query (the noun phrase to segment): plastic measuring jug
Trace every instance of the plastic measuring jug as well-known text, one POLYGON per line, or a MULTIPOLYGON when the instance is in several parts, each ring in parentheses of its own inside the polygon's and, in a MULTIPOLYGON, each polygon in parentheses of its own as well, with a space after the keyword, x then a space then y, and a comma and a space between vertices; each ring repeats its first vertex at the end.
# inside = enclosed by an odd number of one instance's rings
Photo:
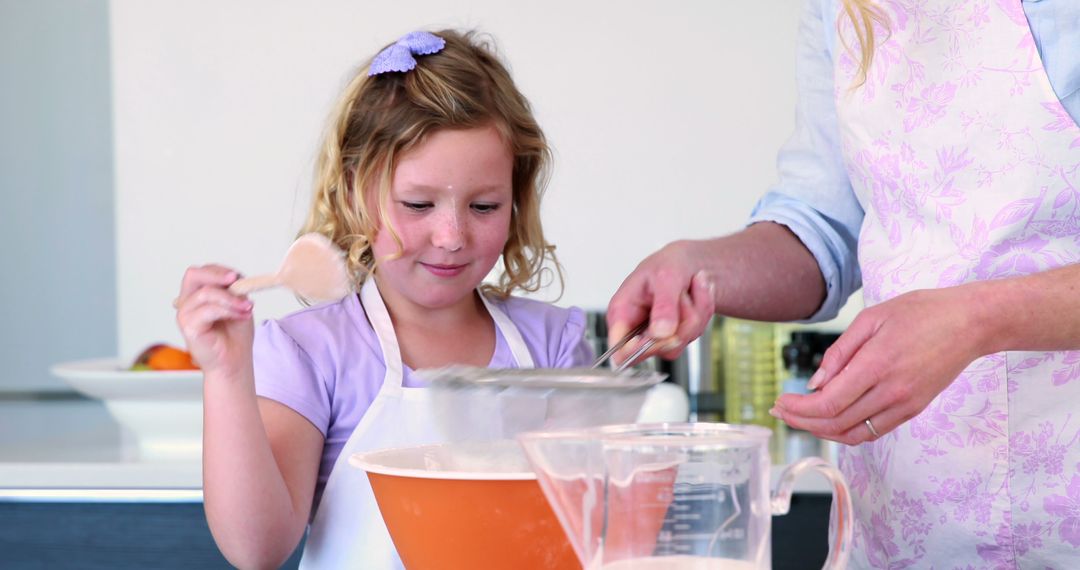
POLYGON ((524 433, 519 438, 543 490, 585 570, 714 570, 762 570, 771 568, 771 516, 787 514, 796 477, 808 470, 818 471, 828 479, 833 490, 833 534, 825 569, 841 569, 846 566, 851 544, 851 497, 840 471, 820 458, 806 458, 790 465, 782 472, 775 492, 770 493, 769 430, 761 427, 710 423, 679 423, 671 424, 635 424, 524 433))

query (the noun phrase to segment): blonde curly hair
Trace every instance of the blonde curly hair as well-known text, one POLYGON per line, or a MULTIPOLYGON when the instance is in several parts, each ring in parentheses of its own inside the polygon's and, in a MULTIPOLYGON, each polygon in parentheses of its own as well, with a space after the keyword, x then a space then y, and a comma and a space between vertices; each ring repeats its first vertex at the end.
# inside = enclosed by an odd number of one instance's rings
POLYGON ((540 202, 548 177, 552 156, 543 133, 532 114, 530 104, 516 86, 488 40, 481 39, 475 32, 433 31, 447 43, 439 53, 417 57, 416 69, 403 73, 385 73, 368 77, 369 59, 350 80, 332 114, 328 131, 317 158, 313 202, 301 233, 316 232, 326 236, 346 252, 348 268, 358 286, 377 266, 371 247, 379 227, 387 229, 401 248, 402 243, 386 214, 392 180, 398 158, 424 141, 426 136, 439 129, 467 129, 493 124, 509 144, 513 155, 511 228, 502 255, 502 272, 497 285, 484 284, 484 291, 504 297, 516 289, 532 292, 544 285, 541 278, 553 269, 561 290, 564 278, 552 245, 545 240, 540 221, 540 202), (372 190, 377 200, 363 199, 372 190))
MULTIPOLYGON (((888 32, 889 20, 887 15, 874 0, 842 0, 842 10, 852 24, 858 45, 858 54, 859 68, 852 88, 860 86, 865 83, 873 58, 876 45, 876 39, 875 25, 888 32)), ((850 52, 855 51, 850 43, 840 34, 846 49, 850 52)))

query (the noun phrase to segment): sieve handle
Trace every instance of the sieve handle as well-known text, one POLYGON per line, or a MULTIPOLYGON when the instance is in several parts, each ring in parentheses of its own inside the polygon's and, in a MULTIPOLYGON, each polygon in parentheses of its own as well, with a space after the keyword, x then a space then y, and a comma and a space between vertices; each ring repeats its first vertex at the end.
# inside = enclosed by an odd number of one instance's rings
MULTIPOLYGON (((632 339, 646 330, 648 325, 647 321, 640 324, 629 332, 594 361, 591 368, 598 368, 612 356, 616 352, 628 343, 632 339)), ((631 358, 626 360, 618 369, 619 371, 626 366, 627 362, 630 362, 644 352, 639 349, 631 358)), ((651 347, 651 342, 645 343, 651 347)))
POLYGON ((620 372, 632 364, 643 354, 653 346, 658 340, 654 338, 650 338, 630 356, 624 361, 612 369, 616 372, 620 372))

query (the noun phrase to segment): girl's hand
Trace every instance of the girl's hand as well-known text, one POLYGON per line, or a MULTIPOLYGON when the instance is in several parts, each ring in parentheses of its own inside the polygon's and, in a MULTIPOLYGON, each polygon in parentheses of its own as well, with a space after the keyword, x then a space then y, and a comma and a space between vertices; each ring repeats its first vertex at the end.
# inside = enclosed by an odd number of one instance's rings
MULTIPOLYGON (((658 353, 664 358, 675 359, 686 345, 701 335, 715 310, 713 286, 705 271, 699 268, 702 255, 694 255, 692 251, 694 242, 677 240, 642 261, 624 281, 609 303, 607 317, 610 343, 618 342, 633 328, 644 322, 649 321, 647 336, 660 340, 642 358, 658 353)), ((630 342, 614 356, 617 362, 623 360, 634 352, 644 340, 630 342)))
POLYGON ((944 289, 912 291, 862 311, 844 333, 825 353, 820 368, 811 379, 809 387, 819 390, 808 395, 783 394, 771 413, 793 427, 808 431, 819 437, 851 445, 873 440, 891 431, 918 414, 976 358, 982 355, 975 314, 977 302, 962 286, 944 289), (865 422, 871 420, 876 436, 865 422))
POLYGON ((219 372, 231 375, 238 374, 251 367, 253 335, 252 302, 245 298, 231 294, 226 288, 240 277, 236 272, 228 268, 215 265, 188 268, 184 275, 180 294, 176 301, 177 313, 177 322, 195 362, 206 372, 219 372))

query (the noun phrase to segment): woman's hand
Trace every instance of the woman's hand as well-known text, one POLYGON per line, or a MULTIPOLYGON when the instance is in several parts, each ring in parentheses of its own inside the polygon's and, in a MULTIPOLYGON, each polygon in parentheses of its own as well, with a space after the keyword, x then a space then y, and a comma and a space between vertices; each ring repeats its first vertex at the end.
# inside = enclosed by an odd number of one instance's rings
POLYGON ((852 445, 876 439, 917 415, 975 359, 983 355, 979 334, 983 329, 976 318, 977 302, 965 287, 912 291, 862 311, 844 333, 825 353, 820 368, 811 379, 809 387, 819 390, 808 395, 783 394, 771 413, 793 427, 808 431, 819 437, 852 445), (865 422, 871 420, 873 431, 865 422))
POLYGON ((180 294, 175 303, 177 308, 177 322, 195 361, 205 373, 218 372, 229 375, 239 374, 251 367, 253 335, 252 302, 245 298, 231 294, 226 288, 240 277, 236 272, 225 267, 214 265, 188 268, 184 275, 180 294))
MULTIPOLYGON (((658 353, 665 358, 675 359, 689 343, 701 335, 715 310, 715 301, 712 281, 701 266, 701 261, 706 256, 701 252, 694 253, 694 245, 699 242, 678 241, 670 244, 645 259, 624 281, 609 303, 607 317, 610 344, 617 342, 633 328, 644 322, 649 321, 647 336, 658 339, 658 343, 641 358, 658 353)), ((640 339, 629 343, 616 355, 617 362, 625 359, 642 343, 640 339)))

